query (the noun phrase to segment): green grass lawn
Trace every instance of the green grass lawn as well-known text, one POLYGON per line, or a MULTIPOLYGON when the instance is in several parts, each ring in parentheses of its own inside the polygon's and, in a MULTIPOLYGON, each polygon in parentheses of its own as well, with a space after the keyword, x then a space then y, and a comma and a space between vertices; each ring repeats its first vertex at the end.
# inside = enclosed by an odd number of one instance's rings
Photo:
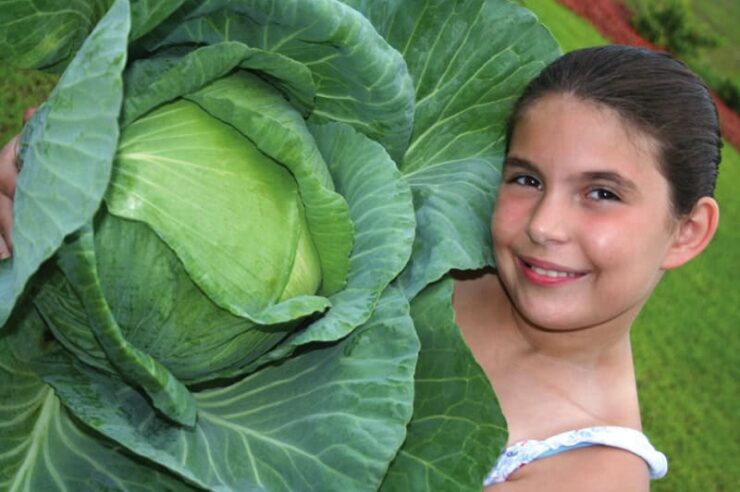
POLYGON ((584 21, 578 16, 565 7, 553 0, 519 0, 518 3, 526 7, 538 16, 548 28, 559 43, 564 52, 571 51, 583 47, 608 44, 594 27, 584 21))
POLYGON ((4 64, 0 64, 0 145, 5 143, 22 128, 22 118, 24 110, 28 107, 39 105, 52 88, 56 77, 33 71, 21 71, 4 64))
MULTIPOLYGON (((653 483, 652 490, 659 492, 734 491, 740 483, 740 468, 736 464, 740 452, 740 433, 737 426, 740 371, 737 362, 740 345, 737 330, 740 326, 740 289, 737 285, 735 271, 740 265, 740 227, 740 196, 736 190, 740 180, 740 154, 727 143, 724 149, 717 195, 721 208, 721 224, 714 241, 703 255, 681 269, 668 273, 633 327, 634 354, 645 430, 657 447, 668 455, 670 470, 666 478, 653 483)), ((565 51, 607 42, 592 27, 553 0, 528 0, 521 2, 534 11, 560 42, 565 51)), ((729 10, 740 7, 738 2, 724 2, 729 10)), ((701 2, 709 12, 709 4, 723 4, 719 2, 701 2)), ((733 26, 727 33, 736 36, 739 31, 733 26)), ((730 27, 725 18, 724 28, 730 27)), ((734 20, 740 19, 736 12, 734 20)))

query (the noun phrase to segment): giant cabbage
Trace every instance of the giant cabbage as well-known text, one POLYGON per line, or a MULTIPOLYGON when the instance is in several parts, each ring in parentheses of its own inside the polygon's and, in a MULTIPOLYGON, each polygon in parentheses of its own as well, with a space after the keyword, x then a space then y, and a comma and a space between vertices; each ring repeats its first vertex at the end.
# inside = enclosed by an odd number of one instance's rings
POLYGON ((0 488, 4 490, 285 490, 477 490, 506 437, 505 425, 489 384, 458 333, 451 306, 450 269, 476 269, 491 264, 489 219, 502 156, 505 118, 520 88, 558 51, 553 40, 528 11, 502 0, 207 0, 73 0, 5 0, 0 7, 0 55, 10 64, 60 73, 58 84, 23 131, 14 215, 14 257, 0 263, 0 488))

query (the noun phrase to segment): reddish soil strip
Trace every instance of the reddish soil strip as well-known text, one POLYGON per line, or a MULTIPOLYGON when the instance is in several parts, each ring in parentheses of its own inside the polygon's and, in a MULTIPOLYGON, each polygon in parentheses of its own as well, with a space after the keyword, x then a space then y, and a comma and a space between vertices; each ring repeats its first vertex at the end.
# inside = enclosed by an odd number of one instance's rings
MULTIPOLYGON (((644 39, 632 28, 630 21, 632 14, 626 6, 617 0, 557 0, 562 4, 589 22, 606 38, 615 43, 646 47, 654 49, 660 49, 644 39)), ((722 136, 736 148, 740 150, 740 116, 731 109, 713 93, 713 97, 719 113, 722 136)))

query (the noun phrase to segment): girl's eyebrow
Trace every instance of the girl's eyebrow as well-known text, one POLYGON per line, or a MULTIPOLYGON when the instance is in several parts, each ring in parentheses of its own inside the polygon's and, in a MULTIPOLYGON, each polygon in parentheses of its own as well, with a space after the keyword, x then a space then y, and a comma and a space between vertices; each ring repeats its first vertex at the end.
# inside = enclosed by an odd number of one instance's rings
POLYGON ((588 181, 606 181, 614 183, 619 188, 629 192, 635 192, 639 189, 634 182, 618 173, 611 171, 592 171, 583 173, 583 178, 588 181))
POLYGON ((539 173, 539 170, 537 166, 529 160, 510 155, 506 157, 504 163, 504 167, 516 167, 524 169, 530 171, 534 173, 539 173))

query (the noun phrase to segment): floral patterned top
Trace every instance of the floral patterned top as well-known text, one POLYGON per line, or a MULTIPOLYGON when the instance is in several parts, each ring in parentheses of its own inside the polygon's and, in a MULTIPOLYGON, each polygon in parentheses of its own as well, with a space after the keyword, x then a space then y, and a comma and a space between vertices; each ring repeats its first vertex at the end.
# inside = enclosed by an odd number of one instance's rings
POLYGON ((633 453, 645 460, 649 468, 651 480, 661 478, 667 473, 667 459, 665 455, 655 449, 643 433, 631 428, 612 426, 600 426, 568 431, 543 440, 527 440, 518 442, 506 448, 499 457, 494 467, 484 480, 484 486, 504 482, 517 469, 535 460, 574 449, 597 445, 601 445, 620 448, 633 453))

